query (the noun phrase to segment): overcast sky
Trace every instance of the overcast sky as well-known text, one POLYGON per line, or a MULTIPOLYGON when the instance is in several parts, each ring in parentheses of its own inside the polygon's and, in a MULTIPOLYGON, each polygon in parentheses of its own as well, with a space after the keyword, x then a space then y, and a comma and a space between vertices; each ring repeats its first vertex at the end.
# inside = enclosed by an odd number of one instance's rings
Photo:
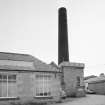
POLYGON ((64 6, 67 8, 68 22, 69 47, 69 51, 70 59, 71 62, 78 62, 85 63, 85 67, 84 72, 85 72, 85 76, 90 75, 98 75, 101 73, 105 73, 105 19, 105 0, 0 0, 0 52, 4 52, 25 53, 30 54, 49 64, 52 60, 53 61, 57 63, 58 57, 58 8, 62 6, 64 6))

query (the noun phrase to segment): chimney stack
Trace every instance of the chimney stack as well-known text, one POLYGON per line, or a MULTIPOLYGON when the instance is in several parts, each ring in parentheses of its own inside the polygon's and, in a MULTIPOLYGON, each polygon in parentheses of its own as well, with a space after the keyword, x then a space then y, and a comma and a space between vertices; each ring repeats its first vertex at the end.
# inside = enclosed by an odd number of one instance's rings
POLYGON ((59 64, 64 61, 69 61, 69 57, 68 42, 68 37, 67 22, 67 17, 66 8, 62 7, 58 9, 60 10, 57 12, 59 12, 58 15, 59 15, 58 18, 58 64, 59 64))

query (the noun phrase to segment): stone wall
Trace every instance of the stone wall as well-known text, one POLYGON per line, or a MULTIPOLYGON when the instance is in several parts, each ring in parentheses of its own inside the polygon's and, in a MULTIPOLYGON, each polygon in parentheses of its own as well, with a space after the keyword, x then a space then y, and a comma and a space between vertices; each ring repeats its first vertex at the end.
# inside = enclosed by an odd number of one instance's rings
MULTIPOLYGON (((37 83, 36 75, 39 74, 40 76, 41 72, 35 72, 19 71, 9 71, 11 70, 7 71, 6 70, 4 71, 0 71, 1 74, 9 75, 10 74, 16 75, 16 79, 15 90, 13 86, 12 85, 13 90, 8 90, 8 92, 12 94, 14 92, 15 92, 13 96, 11 96, 15 98, 18 97, 21 99, 32 99, 36 97, 36 88, 38 84, 37 83)), ((47 88, 49 89, 51 93, 51 97, 55 100, 58 100, 60 97, 60 92, 61 86, 60 81, 60 77, 59 73, 55 72, 42 72, 46 74, 46 73, 51 76, 51 77, 47 83, 49 83, 46 85, 50 86, 47 88)), ((9 87, 9 83, 10 83, 9 81, 8 85, 9 87)), ((8 87, 3 87, 6 88, 8 87)), ((0 88, 1 90, 1 86, 0 88)), ((46 81, 45 82, 46 84, 46 81)))
POLYGON ((17 94, 18 92, 18 97, 22 98, 22 97, 26 98, 24 97, 34 97, 34 91, 33 93, 34 89, 34 77, 33 73, 27 72, 23 72, 25 73, 18 73, 17 78, 17 92, 18 90, 17 94))
MULTIPOLYGON (((38 72, 30 73, 32 72, 28 73, 19 73, 18 76, 18 80, 16 81, 18 81, 17 85, 18 91, 18 95, 20 98, 33 97, 35 98, 36 96, 36 88, 38 84, 37 83, 37 79, 36 81, 35 75, 39 74, 42 72, 38 72)), ((60 73, 50 73, 51 77, 52 77, 51 80, 50 79, 48 83, 51 94, 52 99, 53 98, 57 98, 58 97, 59 99, 60 93, 60 86, 61 88, 60 83, 59 75, 58 74, 60 73)))
POLYGON ((76 95, 78 91, 78 89, 81 90, 80 88, 81 86, 83 90, 84 85, 84 81, 83 76, 84 78, 84 72, 83 71, 84 67, 82 66, 81 68, 81 65, 76 63, 71 64, 68 62, 64 62, 64 63, 60 65, 61 70, 63 73, 63 77, 62 78, 64 79, 62 79, 64 83, 65 86, 64 87, 65 93, 66 91, 67 96, 76 96, 76 95))
POLYGON ((63 71, 64 69, 64 81, 66 86, 65 87, 66 91, 68 95, 74 95, 76 91, 77 83, 77 77, 80 77, 80 86, 81 86, 85 85, 83 83, 83 70, 74 68, 72 67, 64 67, 63 71))

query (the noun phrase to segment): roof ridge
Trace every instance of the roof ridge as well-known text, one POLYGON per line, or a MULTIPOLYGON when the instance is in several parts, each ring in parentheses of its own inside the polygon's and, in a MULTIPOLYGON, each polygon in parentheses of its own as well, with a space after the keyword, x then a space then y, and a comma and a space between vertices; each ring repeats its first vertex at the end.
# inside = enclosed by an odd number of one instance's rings
POLYGON ((34 57, 32 55, 28 54, 19 53, 7 52, 0 52, 0 53, 7 54, 19 55, 31 56, 34 57))

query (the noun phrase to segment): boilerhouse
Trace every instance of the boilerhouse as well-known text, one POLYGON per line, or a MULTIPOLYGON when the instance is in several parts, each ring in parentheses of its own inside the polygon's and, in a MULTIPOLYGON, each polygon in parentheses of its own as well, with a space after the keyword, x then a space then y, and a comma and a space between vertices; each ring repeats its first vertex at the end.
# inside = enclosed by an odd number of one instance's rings
POLYGON ((84 81, 83 75, 84 77, 84 70, 83 72, 84 67, 84 63, 77 63, 69 61, 69 55, 67 27, 67 23, 66 8, 63 7, 59 8, 59 22, 58 48, 58 65, 56 65, 53 61, 51 64, 47 64, 35 57, 31 55, 27 54, 23 54, 6 52, 0 52, 0 99, 6 98, 18 99, 28 98, 33 99, 39 98, 38 99, 42 98, 58 100, 62 98, 65 92, 66 97, 67 96, 76 96, 78 97, 85 96, 84 81))

